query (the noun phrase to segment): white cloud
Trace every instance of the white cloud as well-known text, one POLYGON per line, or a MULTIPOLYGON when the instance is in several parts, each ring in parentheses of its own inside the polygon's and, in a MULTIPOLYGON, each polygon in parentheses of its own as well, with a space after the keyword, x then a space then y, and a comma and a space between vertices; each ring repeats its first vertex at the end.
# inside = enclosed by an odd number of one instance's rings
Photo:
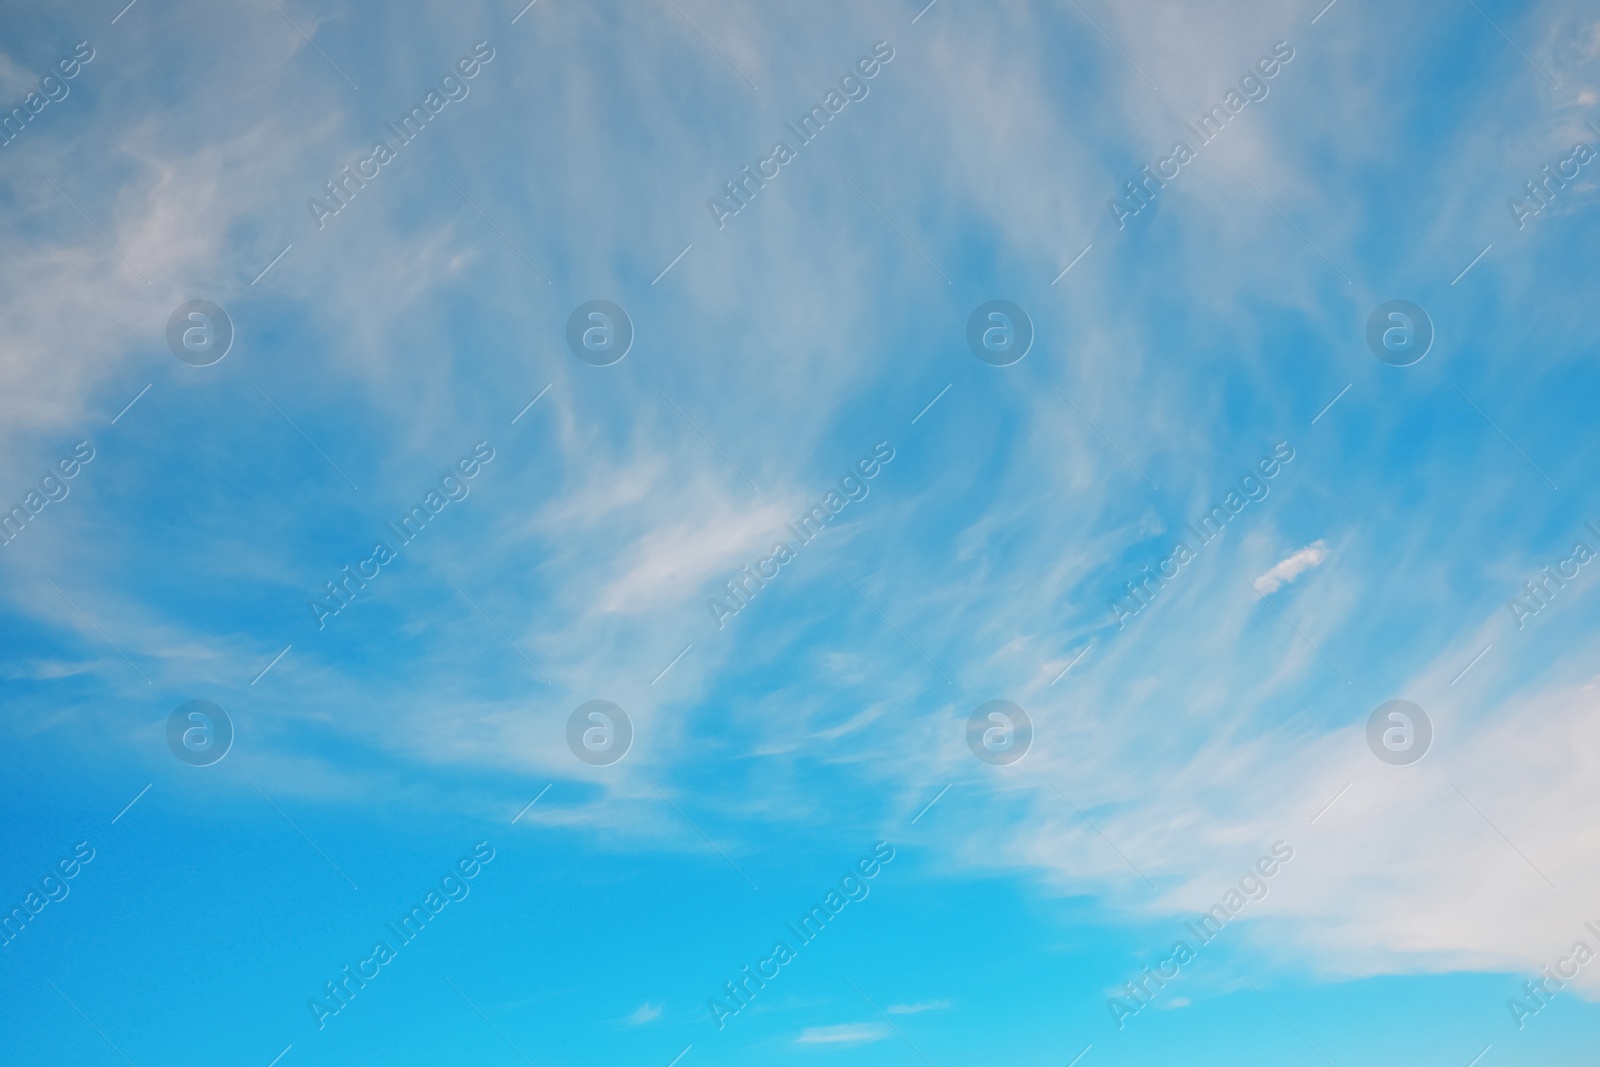
POLYGON ((653 1021, 661 1016, 665 1005, 644 1002, 624 1020, 629 1026, 640 1026, 653 1021))
POLYGON ((892 1034, 888 1027, 872 1023, 856 1023, 821 1027, 808 1027, 796 1038, 795 1043, 801 1045, 854 1045, 884 1040, 892 1034))
MULTIPOLYGON (((552 482, 531 477, 494 489, 511 512, 483 557, 478 582, 453 574, 567 692, 602 688, 636 713, 640 750, 621 770, 671 761, 682 741, 664 711, 709 689, 724 662, 742 665, 749 652, 737 629, 696 646, 657 690, 650 680, 687 642, 678 619, 707 628, 701 584, 732 573, 822 487, 806 472, 812 458, 832 464, 859 447, 854 436, 836 440, 842 408, 858 402, 863 348, 878 348, 902 292, 874 280, 882 261, 865 241, 860 249, 813 239, 813 219, 788 187, 765 194, 714 247, 696 237, 694 251, 664 283, 685 293, 685 312, 718 340, 691 362, 670 362, 670 345, 650 353, 647 309, 639 308, 641 351, 607 379, 575 365, 558 348, 558 326, 570 302, 535 305, 536 317, 517 290, 528 278, 473 282, 506 286, 480 295, 508 320, 508 334, 520 331, 550 342, 519 380, 519 366, 464 354, 457 363, 388 343, 417 320, 401 317, 402 303, 427 309, 462 257, 506 255, 469 208, 411 217, 399 185, 378 186, 359 203, 344 230, 314 246, 296 203, 282 209, 278 188, 346 159, 365 129, 346 135, 341 114, 287 131, 268 115, 298 98, 281 81, 258 98, 268 102, 236 131, 166 155, 136 149, 154 141, 187 145, 192 124, 151 119, 108 137, 87 112, 72 113, 89 133, 117 144, 116 166, 137 165, 96 205, 77 196, 92 179, 63 186, 156 283, 221 277, 217 299, 232 302, 249 278, 295 235, 296 251, 255 291, 302 299, 330 374, 372 386, 375 440, 401 443, 407 456, 478 411, 461 378, 480 359, 530 397, 552 379, 557 387, 517 428, 532 435, 536 419, 552 424, 553 446, 502 470, 560 472, 552 482), (766 489, 758 498, 725 461, 652 391, 622 376, 655 357, 666 393, 766 489), (415 396, 437 396, 451 418, 413 415, 415 396), (247 248, 235 248, 223 236, 252 220, 247 248)), ((998 680, 1034 677, 1021 701, 1045 712, 1071 701, 1074 718, 1043 731, 1028 766, 1059 766, 1077 782, 1066 790, 1110 837, 1162 885, 1172 887, 1150 908, 1165 913, 1210 905, 1235 871, 1216 872, 1211 857, 1254 849, 1287 831, 1262 814, 1286 807, 1286 795, 1309 816, 1352 779, 1340 759, 1351 755, 1366 774, 1310 831, 1290 872, 1261 910, 1266 921, 1297 927, 1281 939, 1308 948, 1309 965, 1358 972, 1463 964, 1543 963, 1567 936, 1565 920, 1541 926, 1536 909, 1519 913, 1515 923, 1476 924, 1473 901, 1505 901, 1549 890, 1448 785, 1419 788, 1438 758, 1404 775, 1366 764, 1360 736, 1348 727, 1309 739, 1278 723, 1280 735, 1262 734, 1261 709, 1278 706, 1309 671, 1326 669, 1310 648, 1280 625, 1265 638, 1291 651, 1258 659, 1275 665, 1235 682, 1218 679, 1214 664, 1228 661, 1245 642, 1255 611, 1227 557, 1203 556, 1124 636, 1096 638, 1095 647, 1054 689, 1050 684, 1103 621, 1061 611, 1150 523, 1116 508, 1137 478, 1097 435, 1099 426, 1163 482, 1162 456, 1187 455, 1196 470, 1228 474, 1198 429, 1212 425, 1193 379, 1142 374, 1160 338, 1094 309, 1095 294, 1118 279, 1093 273, 1101 244, 1070 277, 1081 305, 1082 358, 1064 369, 1066 386, 1095 426, 1063 406, 1052 390, 1024 418, 1026 448, 1005 457, 981 453, 970 474, 1002 483, 950 539, 963 569, 923 581, 913 530, 934 527, 943 486, 917 491, 898 465, 861 511, 896 555, 851 567, 852 573, 880 571, 884 597, 872 594, 921 649, 953 674, 957 663, 998 680), (1136 735, 1139 750, 1117 746, 1124 729, 1096 722, 1086 710, 1097 706, 1122 710, 1173 699, 1150 666, 1193 682, 1168 745, 1136 735), (1410 842, 1374 836, 1387 809, 1437 817, 1439 833, 1410 842), (1071 495, 1071 513, 1047 537, 1017 539, 1052 493, 1071 495), (1214 801, 1218 779, 1245 784, 1214 801), (988 662, 957 650, 998 649, 988 662), (995 588, 1006 590, 1005 610, 995 611, 995 588), (1486 882, 1469 901, 1456 889, 1486 882)), ((913 82, 899 65, 855 118, 863 139, 890 126, 890 116, 957 115, 927 157, 957 160, 953 180, 928 195, 936 203, 977 203, 1013 248, 1025 250, 1048 277, 1078 249, 1078 231, 1104 219, 1103 197, 1125 176, 1061 165, 1090 140, 1040 101, 1050 100, 1042 64, 1054 55, 1012 56, 1014 36, 972 33, 991 12, 929 21, 932 52, 921 59, 942 76, 913 82), (1002 154, 1023 163, 998 182, 986 161, 1002 154)), ((170 370, 158 331, 175 298, 141 295, 138 281, 57 196, 41 184, 27 196, 61 235, 0 270, 7 356, 0 361, 0 407, 18 433, 0 435, 0 457, 29 460, 13 439, 79 425, 96 406, 110 413, 146 381, 127 365, 150 354, 170 370), (74 324, 71 347, 58 342, 63 322, 74 324)), ((415 669, 394 681, 394 703, 375 698, 385 683, 353 674, 332 653, 298 642, 270 682, 291 692, 313 692, 301 714, 332 721, 424 763, 457 759, 574 774, 558 726, 572 702, 542 698, 531 713, 523 697, 470 697, 451 691, 479 665, 462 654, 460 674, 415 669), (345 709, 380 708, 384 714, 352 722, 345 709)), ((1587 737, 1588 693, 1520 694, 1502 702, 1508 720, 1529 731, 1503 740, 1480 729, 1439 732, 1463 766, 1481 765, 1481 774, 1453 778, 1494 821, 1562 885, 1590 874, 1594 810, 1584 786, 1586 749, 1555 775, 1520 784, 1495 774, 1498 765, 1544 766, 1573 736, 1587 737), (1532 744, 1524 762, 1505 755, 1532 744)), ((798 760, 820 740, 848 737, 861 774, 904 775, 913 811, 928 801, 927 762, 971 765, 958 731, 939 732, 943 723, 892 734, 897 758, 872 761, 872 732, 862 728, 899 715, 898 696, 927 681, 928 668, 858 606, 874 629, 856 647, 830 652, 830 675, 857 689, 843 713, 820 693, 785 689, 767 699, 741 754, 798 760)), ((1276 95, 1166 195, 1164 219, 1180 254, 1198 263, 1302 249, 1289 239, 1257 239, 1281 221, 1256 203, 1255 223, 1238 234, 1215 234, 1197 204, 1239 167, 1268 166, 1284 185, 1314 198, 1316 188, 1296 184, 1292 138, 1276 137, 1293 101, 1276 95)), ((85 610, 148 671, 152 661, 199 680, 252 677, 277 649, 276 636, 196 637, 107 578, 85 610)), ((1124 38, 1144 69, 1160 69, 1163 87, 1198 107, 1240 69, 1230 28, 1207 9, 1186 26, 1130 5, 1124 38)), ((527 242, 507 190, 467 189, 537 262, 561 261, 564 248, 655 248, 646 279, 689 238, 679 233, 687 217, 651 205, 644 215, 573 210, 584 228, 527 242)), ((1045 870, 1078 891, 1138 880, 1070 808, 1019 829, 1004 861, 1045 870)), ((1366 575, 1407 574, 1413 600, 1446 587, 1443 563, 1456 559, 1414 530, 1401 544, 1401 560, 1373 559, 1365 568, 1339 540, 1350 589, 1339 589, 1304 628, 1335 660, 1346 662, 1323 638, 1359 614, 1362 595, 1382 590, 1366 575)), ((592 89, 581 66, 541 141, 567 144, 595 158, 605 126, 580 102, 592 89)), ((533 199, 575 204, 632 204, 628 187, 577 187, 627 167, 575 166, 551 171, 556 186, 533 199)), ((1371 43, 1355 29, 1341 30, 1337 11, 1273 91, 1289 95, 1311 80, 1302 67, 1371 43)), ((29 614, 75 634, 106 663, 103 674, 137 686, 140 680, 47 588, 29 614)), ((1176 118, 1159 96, 1106 115, 1107 126, 1134 118, 1138 156, 1165 141, 1176 118)), ((652 170, 690 173, 705 155, 705 142, 666 108, 647 114, 644 126, 681 133, 686 148, 652 159, 652 170)), ((1329 122, 1397 122, 1406 114, 1365 96, 1378 91, 1347 80, 1329 122)), ((1191 296, 1226 309, 1252 291, 1228 271, 1189 271, 1191 296)), ((485 642, 485 664, 523 665, 461 605, 452 602, 438 622, 485 642)), ((1272 593, 1326 559, 1317 540, 1256 579, 1256 589, 1272 593)), ((806 1029, 796 1042, 807 1045, 856 1044, 888 1036, 874 1023, 806 1029)), ((351 795, 356 783, 316 763, 316 776, 284 774, 306 793, 351 795)), ((961 412, 958 389, 917 426, 931 450, 961 412)), ((889 211, 946 264, 938 218, 913 229, 914 201, 889 211)), ((758 810, 793 818, 811 805, 784 808, 784 774, 768 774, 758 810)), ((422 599, 431 587, 420 567, 382 595, 422 599)), ((739 64, 765 86, 768 72, 740 37, 730 47, 739 64)), ((541 805, 524 821, 579 822, 578 808, 541 805)), ((822 546, 785 583, 824 582, 822 546)), ((509 92, 486 80, 470 107, 502 107, 509 92)), ((268 570, 254 549, 228 547, 252 572, 268 570)), ((626 291, 602 271, 584 281, 594 291, 626 291)), ((643 1003, 628 1019, 635 1026, 659 1017, 663 1007, 643 1003)), ((1337 227, 1313 235, 1343 263, 1337 227)), ((740 161, 749 141, 715 146, 720 159, 740 161)), ((823 185, 821 159, 806 158, 807 180, 823 185)), ((40 661, 39 672, 68 672, 62 657, 40 661)), ((906 418, 945 380, 907 401, 906 418)), ((1135 91, 1144 92, 1135 72, 1114 67, 1135 91)), ((576 35, 580 24, 552 23, 549 32, 576 35)), ((698 212, 699 185, 678 198, 698 212)), ((649 59, 654 37, 629 42, 649 59)), ((671 69, 676 51, 643 71, 671 69)), ((945 1006, 897 1005, 894 1015, 945 1006)), ((627 826, 658 828, 630 811, 627 826)), ((1451 210, 1436 225, 1459 230, 1451 210)), ((656 338, 682 322, 656 323, 656 338)), ((1283 272, 1298 290, 1304 273, 1283 272)), ((851 202, 849 189, 837 189, 841 204, 851 202)))
POLYGON ((13 679, 40 680, 57 680, 87 673, 95 669, 95 664, 89 661, 73 662, 50 659, 38 659, 7 669, 6 677, 13 679))
POLYGON ((885 1008, 885 1013, 890 1015, 903 1014, 916 1014, 928 1011, 944 1010, 951 1006, 951 1001, 944 999, 897 1005, 891 1005, 885 1008))
POLYGON ((1301 574, 1321 564, 1326 558, 1328 553, 1323 541, 1319 539, 1283 559, 1254 581, 1255 588, 1263 594, 1270 594, 1293 581, 1301 574))

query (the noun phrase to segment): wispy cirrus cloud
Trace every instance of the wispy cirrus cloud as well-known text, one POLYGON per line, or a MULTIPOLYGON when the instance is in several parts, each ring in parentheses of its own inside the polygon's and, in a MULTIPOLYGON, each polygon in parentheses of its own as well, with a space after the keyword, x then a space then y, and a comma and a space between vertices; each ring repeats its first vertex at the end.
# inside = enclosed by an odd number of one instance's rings
POLYGON ((884 1009, 886 1014, 893 1015, 907 1015, 948 1009, 952 1002, 947 999, 940 999, 930 1001, 905 1004, 889 1005, 884 1009))
POLYGON ((871 1023, 852 1023, 829 1026, 805 1028, 795 1040, 796 1045, 819 1045, 846 1046, 876 1042, 892 1036, 892 1031, 886 1025, 871 1023))

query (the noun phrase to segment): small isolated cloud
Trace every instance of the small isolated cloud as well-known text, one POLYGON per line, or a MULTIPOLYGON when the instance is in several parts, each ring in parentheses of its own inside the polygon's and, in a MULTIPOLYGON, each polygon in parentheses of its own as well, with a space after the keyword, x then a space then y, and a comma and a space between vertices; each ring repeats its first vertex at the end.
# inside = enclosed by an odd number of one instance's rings
POLYGON ((854 1023, 804 1029, 794 1042, 799 1045, 854 1045, 883 1040, 889 1037, 891 1032, 887 1026, 871 1023, 854 1023))
POLYGON ((891 1015, 906 1015, 948 1009, 952 1003, 946 999, 940 999, 924 1002, 918 1002, 909 1004, 891 1005, 885 1008, 885 1013, 891 1015))
POLYGON ((1254 581, 1255 588, 1264 595, 1272 593, 1294 580, 1303 573, 1321 564, 1328 554, 1323 541, 1319 539, 1282 560, 1254 581))
POLYGON ((629 1026, 640 1026, 655 1020, 661 1016, 665 1005, 646 1002, 641 1005, 624 1020, 629 1026))

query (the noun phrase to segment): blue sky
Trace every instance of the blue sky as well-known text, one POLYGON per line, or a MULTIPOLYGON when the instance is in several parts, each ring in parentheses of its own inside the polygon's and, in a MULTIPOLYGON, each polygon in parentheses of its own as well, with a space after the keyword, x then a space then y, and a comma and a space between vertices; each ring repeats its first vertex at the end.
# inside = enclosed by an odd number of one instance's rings
POLYGON ((14 922, 0 956, 8 1051, 19 1062, 91 1064, 922 1064, 1535 1064, 1589 1048, 1600 978, 1573 945, 1600 950, 1600 903, 1595 569, 1574 548, 1600 553, 1593 283, 1600 115, 1600 18, 1580 2, 934 4, 303 3, 98 2, 69 8, 0 3, 0 107, 19 110, 0 152, 0 504, 21 510, 0 553, 0 901, 14 922), (1022 361, 995 367, 967 347, 968 316, 992 299, 1022 307, 1035 337, 1022 361), (1421 307, 1435 335, 1424 359, 1395 367, 1367 347, 1368 317, 1395 299, 1421 307), (599 367, 568 348, 568 318, 597 299, 620 305, 634 328, 626 358, 599 367), (1374 708, 1400 698, 1425 710, 1433 739, 1420 762, 1386 763, 1366 740, 1374 708), (591 699, 622 707, 634 736, 620 761, 585 762, 569 744, 569 716, 591 699), (968 716, 993 699, 1025 708, 1034 736, 1019 762, 975 759, 968 716), (232 746, 208 766, 178 759, 168 721, 189 700, 223 708, 232 746), (192 300, 220 306, 234 333, 222 359, 176 359, 167 322, 192 300), (793 552, 734 616, 708 606, 783 540, 793 552), (1191 154, 1134 215, 1126 187, 1184 141, 1191 154), (724 989, 784 940, 794 954, 741 1006, 724 989), (788 531, 850 476, 850 499, 810 544, 788 531), (325 989, 383 942, 394 954, 342 1005, 325 989), (778 167, 733 215, 708 206, 744 168, 778 167), (366 582, 334 615, 311 606, 349 566, 366 582), (811 944, 788 930, 833 890, 838 910, 811 944), (1127 992, 1183 940, 1192 954, 1163 985, 1127 992), (1221 903, 1230 921, 1204 945, 1188 926, 1221 903), (1189 529, 1216 506, 1233 516, 1208 544, 1189 529), (412 943, 390 929, 416 905, 432 917, 412 943), (419 506, 432 518, 409 544, 389 528, 419 506), (808 144, 789 129, 818 105, 831 117, 808 144), (1167 566, 1136 614, 1126 584, 1167 566), (1192 128, 1217 107, 1228 120, 1207 144, 1192 128), (413 138, 391 130, 417 106, 429 119, 413 138))

